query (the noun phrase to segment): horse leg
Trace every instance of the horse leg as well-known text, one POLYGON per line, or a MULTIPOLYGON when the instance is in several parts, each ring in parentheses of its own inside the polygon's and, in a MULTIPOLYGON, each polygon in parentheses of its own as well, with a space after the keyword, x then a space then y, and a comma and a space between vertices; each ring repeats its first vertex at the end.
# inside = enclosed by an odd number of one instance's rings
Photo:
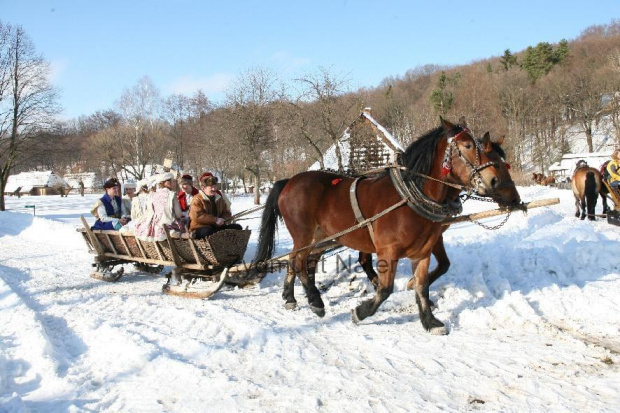
POLYGON ((382 303, 390 296, 393 291, 394 283, 394 278, 398 259, 382 259, 380 255, 378 257, 378 266, 379 272, 378 276, 379 282, 375 296, 372 298, 364 301, 354 309, 352 311, 352 316, 353 322, 357 324, 360 321, 374 314, 382 303))
MULTIPOLYGON (((603 214, 607 214, 609 211, 608 203, 607 202, 607 198, 604 192, 602 191, 601 190, 600 195, 602 200, 603 206, 603 214)), ((601 185, 604 185, 604 183, 601 183, 601 185)))
POLYGON ((581 214, 580 219, 583 220, 585 219, 586 215, 587 208, 586 205, 585 197, 580 200, 581 214))
MULTIPOLYGON (((443 235, 441 235, 433 247, 432 253, 435 258, 437 262, 437 266, 434 269, 429 275, 429 285, 431 285, 439 278, 449 270, 451 263, 448 257, 443 240, 443 235)), ((414 276, 408 281, 407 285, 407 289, 410 290, 414 288, 415 280, 416 277, 414 272, 414 276)), ((416 271, 417 274, 417 268, 416 271)))
POLYGON ((296 272, 306 292, 308 302, 312 311, 320 317, 324 317, 325 313, 324 303, 316 286, 315 281, 316 262, 313 269, 309 271, 308 267, 309 267, 308 259, 309 253, 306 251, 301 251, 296 256, 294 262, 296 272))
POLYGON ((581 211, 580 207, 581 203, 579 198, 576 195, 575 198, 575 204, 576 208, 575 217, 579 218, 580 216, 581 211))
POLYGON ((415 280, 416 302, 418 306, 420 320, 424 328, 432 334, 442 335, 447 334, 447 331, 444 324, 432 315, 431 303, 429 296, 429 278, 428 267, 430 263, 430 253, 429 256, 422 259, 416 264, 412 261, 412 266, 416 265, 415 272, 416 276, 415 280))
POLYGON ((294 296, 294 287, 296 275, 295 271, 292 264, 293 259, 288 267, 287 274, 285 278, 283 288, 282 297, 285 301, 285 305, 284 305, 287 310, 292 310, 296 308, 297 302, 294 296))
POLYGON ((361 266, 375 290, 376 291, 378 287, 378 276, 372 265, 372 254, 359 251, 359 255, 358 262, 361 266))

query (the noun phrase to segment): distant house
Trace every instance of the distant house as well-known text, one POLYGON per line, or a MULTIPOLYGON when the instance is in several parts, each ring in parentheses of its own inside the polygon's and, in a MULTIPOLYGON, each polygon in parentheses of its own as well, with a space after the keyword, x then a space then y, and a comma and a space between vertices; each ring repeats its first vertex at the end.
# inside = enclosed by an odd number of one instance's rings
POLYGON ((80 180, 83 182, 85 190, 90 192, 94 189, 102 187, 97 180, 96 173, 92 172, 84 172, 82 173, 73 173, 64 175, 64 179, 68 186, 74 189, 79 189, 79 184, 80 180))
POLYGON ((571 153, 563 155, 560 161, 555 163, 548 168, 550 174, 552 174, 558 181, 565 181, 571 178, 578 160, 585 160, 589 166, 599 169, 603 163, 609 160, 613 151, 609 149, 609 151, 586 153, 571 153))
POLYGON ((33 171, 31 172, 23 172, 19 174, 9 176, 4 192, 5 195, 10 195, 19 192, 19 194, 38 195, 58 195, 61 187, 66 188, 68 186, 64 179, 54 172, 52 171, 33 171))
MULTIPOLYGON (((405 151, 404 147, 394 138, 386 128, 381 125, 372 117, 370 108, 365 108, 360 115, 343 133, 338 143, 342 158, 343 166, 348 173, 360 173, 372 169, 385 167, 396 162, 398 154, 405 151)), ((323 157, 325 169, 338 170, 338 164, 335 143, 325 153, 323 157)), ((308 170, 320 170, 320 164, 317 160, 308 170)))

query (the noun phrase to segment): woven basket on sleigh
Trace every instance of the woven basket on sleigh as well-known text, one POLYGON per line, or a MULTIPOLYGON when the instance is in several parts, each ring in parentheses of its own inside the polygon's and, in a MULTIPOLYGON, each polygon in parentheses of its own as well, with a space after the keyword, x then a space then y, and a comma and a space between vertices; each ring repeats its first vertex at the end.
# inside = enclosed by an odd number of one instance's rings
POLYGON ((207 238, 203 239, 195 239, 173 238, 173 241, 179 256, 183 262, 192 263, 196 262, 196 255, 198 258, 198 264, 210 264, 217 267, 226 267, 234 264, 242 260, 245 253, 251 232, 250 230, 223 230, 213 234, 207 238))

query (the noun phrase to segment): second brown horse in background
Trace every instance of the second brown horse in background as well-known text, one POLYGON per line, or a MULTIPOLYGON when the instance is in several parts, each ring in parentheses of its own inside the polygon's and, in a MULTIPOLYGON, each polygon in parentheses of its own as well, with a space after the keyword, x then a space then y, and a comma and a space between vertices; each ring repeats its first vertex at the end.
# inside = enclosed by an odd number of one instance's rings
POLYGON ((579 217, 583 221, 587 215, 589 220, 595 220, 595 210, 598 196, 601 190, 601 175, 597 169, 588 166, 584 160, 579 160, 571 180, 571 186, 575 199, 575 204, 576 208, 575 217, 579 217))

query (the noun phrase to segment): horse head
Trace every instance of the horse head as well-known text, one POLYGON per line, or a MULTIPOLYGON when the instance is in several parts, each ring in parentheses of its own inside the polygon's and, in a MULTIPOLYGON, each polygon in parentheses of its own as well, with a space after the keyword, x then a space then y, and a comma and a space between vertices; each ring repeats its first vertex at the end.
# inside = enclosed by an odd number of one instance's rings
POLYGON ((448 138, 442 166, 444 174, 448 175, 452 180, 469 188, 481 196, 490 197, 504 204, 514 205, 520 203, 520 198, 508 171, 508 166, 494 150, 490 137, 487 132, 481 140, 475 140, 465 125, 455 125, 441 118, 442 127, 448 138))
POLYGON ((495 191, 491 196, 498 204, 505 206, 513 206, 521 204, 521 199, 514 182, 510 174, 510 164, 506 162, 504 149, 500 146, 504 143, 504 136, 494 140, 491 140, 489 132, 486 132, 483 138, 479 142, 485 152, 485 154, 491 161, 495 162, 500 178, 500 182, 495 191))

